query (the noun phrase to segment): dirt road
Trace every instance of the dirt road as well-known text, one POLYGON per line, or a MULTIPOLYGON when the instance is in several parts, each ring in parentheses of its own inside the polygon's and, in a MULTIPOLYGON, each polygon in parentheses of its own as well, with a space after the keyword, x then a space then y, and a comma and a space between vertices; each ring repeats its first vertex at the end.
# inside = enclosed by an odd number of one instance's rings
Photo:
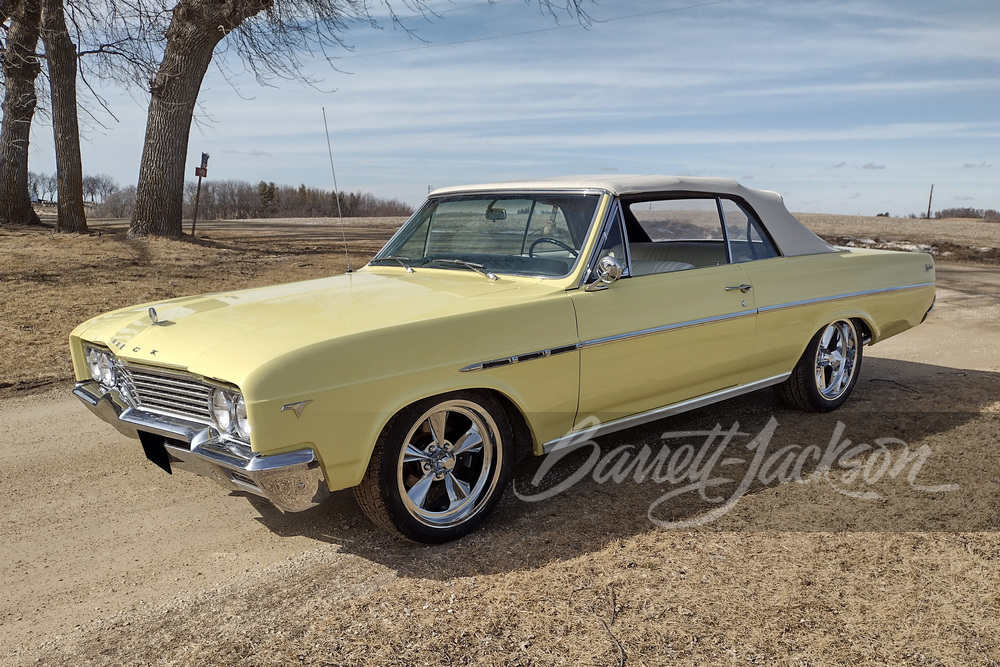
MULTIPOLYGON (((266 664, 500 660, 547 664, 563 656, 594 664, 615 664, 623 651, 653 665, 659 656, 709 657, 729 649, 736 656, 834 656, 833 662, 899 657, 909 645, 918 654, 979 664, 1000 648, 985 615, 998 612, 997 504, 983 506, 993 517, 923 532, 852 530, 816 533, 729 524, 725 532, 662 531, 648 522, 642 500, 633 514, 629 489, 608 486, 535 504, 506 499, 496 520, 457 546, 426 548, 397 544, 368 524, 347 492, 309 513, 283 515, 262 502, 226 492, 208 480, 183 473, 169 476, 145 461, 139 446, 96 419, 62 386, 55 391, 0 401, 0 555, 5 581, 0 592, 0 662, 7 664, 168 664, 266 664), (889 543, 896 545, 872 571, 854 574, 848 566, 835 577, 853 591, 825 610, 811 609, 803 585, 749 595, 761 581, 788 582, 789 569, 821 583, 823 574, 805 572, 852 547, 865 553, 847 560, 865 564, 889 543), (843 601, 874 590, 904 611, 855 611, 843 601), (593 496, 618 505, 627 529, 601 528, 593 496), (761 564, 745 582, 728 580, 756 556, 769 563, 787 558, 783 571, 761 564), (749 635, 711 602, 722 595, 735 614, 761 626, 749 635), (872 613, 883 618, 897 645, 865 623, 872 613), (700 629, 715 647, 677 644, 700 629), (644 581, 658 580, 665 612, 653 614, 659 603, 644 581), (807 629, 826 618, 836 632, 807 629), (732 566, 710 572, 697 569, 724 562, 732 566), (807 632, 789 646, 782 637, 807 632), (642 564, 664 557, 660 567, 642 564)), ((856 402, 868 410, 965 412, 963 452, 995 452, 1000 396, 1000 271, 966 265, 941 265, 937 306, 925 325, 869 349, 856 402)), ((777 515, 801 494, 795 484, 764 489, 746 503, 750 517, 777 515)), ((702 421, 727 423, 731 411, 777 411, 768 391, 741 403, 701 412, 702 421)), ((983 495, 1000 489, 994 466, 983 495)), ((531 477, 531 466, 517 474, 522 485, 531 477)))

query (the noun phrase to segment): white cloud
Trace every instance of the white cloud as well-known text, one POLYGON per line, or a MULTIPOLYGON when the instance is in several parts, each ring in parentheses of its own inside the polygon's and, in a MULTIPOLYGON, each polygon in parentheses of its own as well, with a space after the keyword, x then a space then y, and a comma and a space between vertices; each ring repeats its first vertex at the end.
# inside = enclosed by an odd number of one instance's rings
MULTIPOLYGON (((254 89, 252 80, 241 81, 243 99, 212 70, 199 100, 213 121, 192 131, 189 155, 192 169, 201 151, 212 153, 213 177, 331 187, 321 106, 326 108, 340 188, 369 190, 417 203, 429 185, 584 172, 692 173, 754 178, 759 187, 783 191, 819 210, 838 213, 845 206, 840 186, 857 193, 850 210, 917 210, 931 182, 973 194, 1000 208, 983 146, 997 145, 1000 129, 994 110, 1000 107, 999 51, 989 48, 1000 32, 1000 6, 994 0, 945 3, 923 1, 774 2, 762 4, 745 0, 662 13, 663 2, 639 0, 590 6, 596 20, 646 13, 645 18, 595 23, 585 30, 564 19, 561 27, 520 0, 459 4, 435 0, 430 5, 444 17, 407 23, 434 44, 427 48, 385 22, 382 32, 355 25, 346 37, 357 49, 334 63, 353 74, 336 73, 323 61, 309 66, 331 95, 285 81, 275 88, 254 89), (874 154, 886 163, 865 163, 856 156, 874 154)), ((146 109, 124 96, 112 102, 122 121, 84 147, 85 171, 110 173, 123 184, 135 181, 146 109)), ((53 172, 50 127, 33 132, 32 170, 53 172)))

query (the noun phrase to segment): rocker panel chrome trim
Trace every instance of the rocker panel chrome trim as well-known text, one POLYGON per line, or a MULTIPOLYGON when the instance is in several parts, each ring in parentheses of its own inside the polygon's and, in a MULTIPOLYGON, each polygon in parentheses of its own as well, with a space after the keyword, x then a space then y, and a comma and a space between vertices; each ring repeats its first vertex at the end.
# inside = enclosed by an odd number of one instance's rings
MULTIPOLYGON (((605 423, 597 427, 588 436, 592 438, 598 437, 621 430, 641 425, 653 421, 729 399, 781 383, 789 377, 791 373, 785 373, 748 384, 737 386, 642 413, 605 423)), ((581 431, 576 431, 543 444, 543 453, 546 454, 579 441, 581 431)))

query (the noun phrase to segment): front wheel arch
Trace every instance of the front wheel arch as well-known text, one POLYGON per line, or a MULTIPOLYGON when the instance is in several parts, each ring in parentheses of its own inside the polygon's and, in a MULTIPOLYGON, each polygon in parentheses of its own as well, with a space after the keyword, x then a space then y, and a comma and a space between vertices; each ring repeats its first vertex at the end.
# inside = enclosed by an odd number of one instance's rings
POLYGON ((492 392, 484 390, 461 390, 429 397, 408 405, 390 418, 378 438, 361 482, 354 489, 354 495, 364 513, 376 524, 409 540, 425 543, 440 543, 456 539, 474 530, 492 511, 505 491, 514 457, 514 431, 505 406, 492 392))

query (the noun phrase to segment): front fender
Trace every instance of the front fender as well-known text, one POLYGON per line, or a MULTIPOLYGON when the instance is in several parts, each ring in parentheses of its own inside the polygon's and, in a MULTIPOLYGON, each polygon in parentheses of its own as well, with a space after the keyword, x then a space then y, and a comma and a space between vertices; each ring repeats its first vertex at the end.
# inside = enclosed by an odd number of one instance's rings
POLYGON ((568 433, 575 417, 579 390, 579 354, 576 350, 485 370, 462 371, 485 361, 546 349, 573 346, 577 343, 575 317, 570 299, 562 292, 535 302, 387 328, 334 339, 295 350, 273 360, 250 375, 241 386, 247 401, 254 449, 269 454, 310 447, 316 451, 332 490, 354 486, 361 481, 379 434, 391 417, 407 406, 424 398, 464 389, 487 389, 504 395, 521 411, 537 444, 568 433))

